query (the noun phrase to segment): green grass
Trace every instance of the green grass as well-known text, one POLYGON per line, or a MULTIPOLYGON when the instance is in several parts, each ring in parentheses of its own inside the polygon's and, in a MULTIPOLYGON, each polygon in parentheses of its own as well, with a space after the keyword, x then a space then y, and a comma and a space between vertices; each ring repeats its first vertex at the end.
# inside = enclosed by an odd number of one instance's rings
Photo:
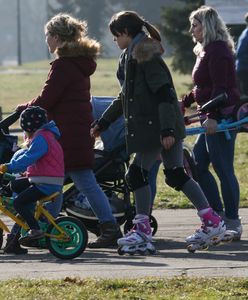
MULTIPOLYGON (((7 72, 8 67, 0 67, 0 79, 1 83, 0 96, 0 105, 3 109, 4 112, 10 112, 14 110, 17 104, 25 102, 32 99, 37 96, 40 92, 46 79, 48 70, 50 66, 48 61, 40 61, 42 62, 28 63, 22 66, 12 67, 11 68, 8 73, 1 73, 1 71, 7 72)), ((116 78, 116 69, 118 61, 117 59, 99 59, 97 70, 92 77, 92 95, 99 96, 116 96, 119 91, 119 84, 116 78)), ((174 71, 173 74, 178 95, 182 95, 187 91, 187 87, 191 82, 190 76, 182 75, 174 71)), ((170 59, 168 59, 168 63, 170 63, 170 59)))
POLYGON ((160 278, 147 278, 135 280, 107 280, 89 279, 83 280, 75 278, 66 278, 63 280, 24 280, 20 279, 4 281, 0 281, 0 300, 17 300, 21 299, 38 300, 63 300, 68 299, 72 300, 83 299, 91 300, 106 299, 121 299, 143 300, 148 299, 155 300, 162 299, 173 300, 177 299, 192 300, 221 300, 248 299, 248 280, 237 278, 212 278, 208 279, 200 278, 190 278, 183 276, 179 277, 158 279, 160 278))
MULTIPOLYGON (((37 96, 40 92, 42 88, 50 66, 48 61, 40 61, 42 62, 29 63, 19 67, 14 67, 12 73, 1 73, 1 70, 6 71, 7 67, 0 67, 0 80, 1 84, 0 95, 0 105, 4 112, 10 112, 14 110, 17 104, 26 102, 37 96)), ((119 90, 119 85, 116 76, 117 59, 99 59, 97 70, 93 76, 91 81, 92 89, 92 95, 99 96, 114 96, 118 94, 119 90)), ((236 146, 235 161, 235 166, 236 172, 240 185, 240 193, 241 191, 240 204, 241 207, 248 207, 248 188, 246 182, 246 169, 248 158, 247 142, 248 136, 245 132, 238 135, 236 146)), ((165 185, 164 177, 161 169, 158 176, 158 191, 155 203, 155 207, 164 208, 183 208, 192 207, 191 203, 187 200, 183 194, 177 192, 165 185)), ((191 77, 188 75, 183 75, 173 71, 172 73, 177 92, 179 97, 187 92, 191 83, 191 77)), ((194 137, 187 137, 185 142, 192 146, 194 141, 194 137)), ((166 59, 167 64, 170 66, 171 59, 166 59)))

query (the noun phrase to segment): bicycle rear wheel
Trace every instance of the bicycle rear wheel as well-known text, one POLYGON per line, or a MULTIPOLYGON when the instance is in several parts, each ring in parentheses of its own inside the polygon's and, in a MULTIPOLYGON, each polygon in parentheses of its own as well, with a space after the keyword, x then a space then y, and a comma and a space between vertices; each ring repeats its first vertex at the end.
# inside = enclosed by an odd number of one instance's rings
MULTIPOLYGON (((72 259, 81 255, 84 251, 86 247, 88 240, 88 234, 86 229, 82 222, 74 217, 67 216, 65 217, 60 217, 55 220, 56 224, 63 229, 70 239, 66 240, 60 240, 55 238, 46 237, 47 242, 47 246, 50 252, 55 256, 61 259, 72 259)), ((47 233, 54 235, 59 235, 59 231, 51 224, 47 229, 47 233)))

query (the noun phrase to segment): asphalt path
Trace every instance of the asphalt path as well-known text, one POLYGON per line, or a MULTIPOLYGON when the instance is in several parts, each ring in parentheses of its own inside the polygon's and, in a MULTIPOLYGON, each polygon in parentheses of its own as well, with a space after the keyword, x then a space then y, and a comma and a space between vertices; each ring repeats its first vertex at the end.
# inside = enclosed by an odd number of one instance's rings
MULTIPOLYGON (((248 277, 248 209, 240 209, 244 231, 241 241, 222 245, 215 247, 210 247, 208 251, 199 251, 195 253, 190 253, 186 250, 184 241, 185 237, 191 234, 200 224, 195 210, 188 209, 186 210, 181 209, 179 210, 155 210, 153 214, 156 218, 159 224, 157 233, 154 238, 154 243, 157 249, 156 255, 150 256, 118 256, 116 249, 101 249, 95 250, 86 248, 85 252, 78 258, 71 260, 61 260, 56 258, 47 250, 29 249, 28 255, 18 255, 0 254, 0 280, 12 278, 35 278, 56 279, 68 277, 90 278, 131 278, 177 276, 181 275, 207 277, 231 276, 244 277, 248 277)), ((90 240, 96 239, 94 235, 90 235, 90 240)))

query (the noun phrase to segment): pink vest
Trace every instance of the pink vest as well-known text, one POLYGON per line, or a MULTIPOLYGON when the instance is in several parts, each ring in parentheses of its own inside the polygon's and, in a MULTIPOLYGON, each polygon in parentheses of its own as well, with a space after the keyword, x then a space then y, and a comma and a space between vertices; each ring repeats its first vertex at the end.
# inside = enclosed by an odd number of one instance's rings
POLYGON ((40 135, 44 137, 48 144, 48 152, 35 163, 27 168, 27 175, 28 177, 35 176, 58 177, 64 177, 64 160, 63 151, 61 146, 54 136, 55 135, 51 132, 47 130, 39 130, 37 133, 33 138, 35 138, 35 136, 40 135))

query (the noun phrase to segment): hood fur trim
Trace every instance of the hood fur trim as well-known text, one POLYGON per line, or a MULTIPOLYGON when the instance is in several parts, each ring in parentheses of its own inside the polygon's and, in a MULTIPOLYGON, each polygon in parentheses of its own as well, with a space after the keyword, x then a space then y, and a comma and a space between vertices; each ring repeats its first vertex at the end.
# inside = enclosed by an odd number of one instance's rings
POLYGON ((95 59, 100 53, 100 44, 96 41, 92 39, 85 38, 78 41, 80 42, 74 43, 76 42, 71 43, 67 43, 62 47, 57 49, 56 54, 60 57, 74 57, 81 56, 95 59))
POLYGON ((148 37, 144 39, 134 47, 132 54, 132 57, 137 60, 138 63, 142 63, 148 61, 152 59, 154 55, 158 55, 156 54, 162 55, 163 51, 163 49, 160 42, 154 39, 148 37))

